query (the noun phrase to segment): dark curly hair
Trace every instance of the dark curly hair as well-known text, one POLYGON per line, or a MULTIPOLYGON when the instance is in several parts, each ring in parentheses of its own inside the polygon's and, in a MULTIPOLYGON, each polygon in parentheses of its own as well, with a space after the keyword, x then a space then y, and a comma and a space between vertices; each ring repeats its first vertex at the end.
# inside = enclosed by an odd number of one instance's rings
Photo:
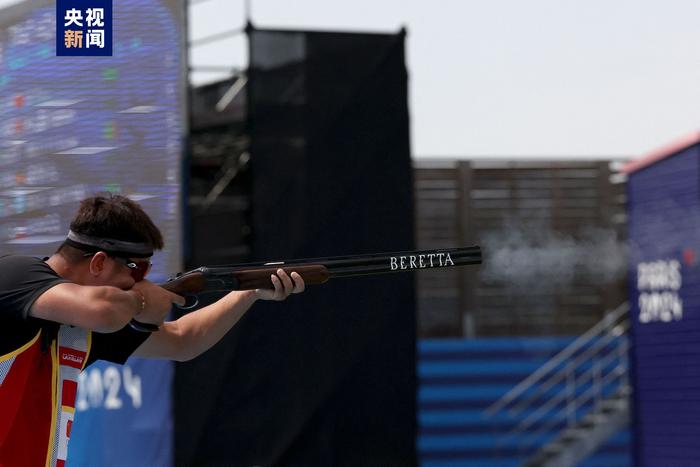
MULTIPOLYGON (((70 225, 70 229, 77 233, 102 238, 106 238, 139 243, 146 243, 155 250, 161 250, 164 245, 162 234, 139 204, 125 196, 107 193, 87 198, 81 201, 78 211, 70 225)), ((76 254, 75 249, 64 243, 59 247, 58 252, 69 258, 82 258, 82 254, 76 254)))

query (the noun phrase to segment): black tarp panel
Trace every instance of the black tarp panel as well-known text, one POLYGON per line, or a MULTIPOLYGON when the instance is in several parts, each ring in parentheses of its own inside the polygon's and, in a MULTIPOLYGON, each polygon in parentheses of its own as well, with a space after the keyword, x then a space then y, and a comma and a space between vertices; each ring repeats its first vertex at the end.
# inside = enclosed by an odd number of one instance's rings
MULTIPOLYGON (((176 398, 176 456, 178 465, 221 466, 281 465, 288 466, 399 466, 415 464, 415 278, 409 274, 334 280, 281 303, 258 303, 227 338, 210 353, 178 368, 176 398)), ((394 35, 252 30, 248 96, 252 173, 253 261, 406 250, 413 248, 412 181, 408 131, 407 86, 403 33, 394 35)))

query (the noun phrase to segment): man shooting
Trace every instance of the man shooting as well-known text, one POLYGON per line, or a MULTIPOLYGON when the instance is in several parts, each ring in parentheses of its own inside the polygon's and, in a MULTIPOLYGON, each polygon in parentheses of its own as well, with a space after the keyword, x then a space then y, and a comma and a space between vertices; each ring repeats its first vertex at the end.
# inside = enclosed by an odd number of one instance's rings
POLYGON ((171 322, 163 322, 173 304, 184 305, 184 298, 146 280, 153 252, 164 247, 161 233, 138 204, 122 195, 93 196, 82 201, 67 238, 50 258, 43 260, 26 256, 0 256, 0 465, 17 467, 44 465, 57 466, 65 463, 73 418, 79 373, 98 359, 123 364, 129 356, 185 361, 200 355, 221 339, 257 300, 285 300, 290 294, 303 292, 305 285, 298 273, 286 274, 281 268, 270 278, 274 289, 262 289, 233 291, 214 303, 171 322))

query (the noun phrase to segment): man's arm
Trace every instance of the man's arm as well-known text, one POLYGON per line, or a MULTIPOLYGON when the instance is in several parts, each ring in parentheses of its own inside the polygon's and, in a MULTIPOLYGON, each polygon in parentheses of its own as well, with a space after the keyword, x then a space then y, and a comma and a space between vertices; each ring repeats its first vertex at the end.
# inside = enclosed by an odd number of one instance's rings
POLYGON ((105 286, 83 286, 72 283, 61 283, 50 288, 38 297, 29 310, 29 315, 38 318, 94 330, 100 332, 112 332, 124 327, 139 310, 141 298, 134 291, 124 291, 115 287, 105 286))
POLYGON ((132 318, 143 316, 147 322, 153 322, 154 317, 160 316, 160 323, 169 310, 173 302, 184 303, 184 299, 151 284, 144 284, 127 291, 112 286, 85 286, 72 283, 60 283, 48 289, 39 296, 29 309, 29 316, 46 320, 67 324, 100 332, 114 332, 126 326, 132 318), (154 294, 152 289, 158 289, 154 294))
POLYGON ((215 303, 183 316, 175 321, 164 323, 157 332, 152 333, 149 337, 136 351, 134 355, 140 357, 167 359, 179 361, 187 361, 203 353, 219 341, 240 319, 258 299, 280 301, 286 299, 290 294, 303 292, 305 285, 300 275, 296 273, 291 273, 291 278, 281 269, 271 277, 275 290, 259 289, 255 290, 235 291, 231 292, 215 303))

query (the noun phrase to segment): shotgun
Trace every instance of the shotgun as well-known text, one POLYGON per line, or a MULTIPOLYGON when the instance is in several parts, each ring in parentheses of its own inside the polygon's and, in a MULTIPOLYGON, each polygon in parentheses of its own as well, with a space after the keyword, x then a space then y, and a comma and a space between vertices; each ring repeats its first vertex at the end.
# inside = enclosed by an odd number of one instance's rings
POLYGON ((274 289, 270 276, 281 268, 288 274, 296 272, 302 277, 307 285, 322 284, 333 278, 371 275, 470 265, 481 263, 481 250, 479 246, 449 249, 427 250, 303 259, 260 263, 252 263, 229 266, 202 267, 176 275, 161 286, 166 289, 187 298, 187 303, 179 309, 190 310, 199 303, 198 294, 263 288, 274 289))

